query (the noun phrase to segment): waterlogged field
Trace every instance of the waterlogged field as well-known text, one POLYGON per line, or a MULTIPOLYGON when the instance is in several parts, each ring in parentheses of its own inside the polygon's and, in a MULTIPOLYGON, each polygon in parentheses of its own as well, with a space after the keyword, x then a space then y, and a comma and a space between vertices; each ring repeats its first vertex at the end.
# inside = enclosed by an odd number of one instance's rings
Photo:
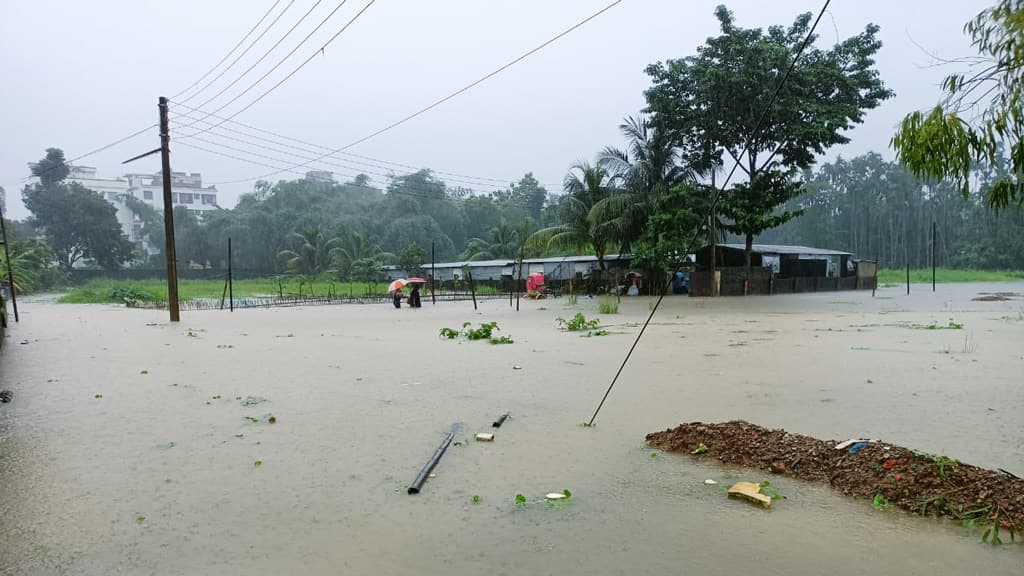
MULTIPOLYGON (((322 297, 331 294, 339 296, 381 294, 386 290, 388 283, 334 282, 324 279, 314 279, 300 287, 300 282, 292 277, 279 283, 276 279, 257 279, 235 280, 232 285, 235 298, 285 295, 283 296, 313 295, 322 297)), ((77 304, 122 303, 123 295, 142 295, 142 299, 154 301, 167 301, 166 281, 158 279, 132 281, 122 280, 93 280, 81 286, 71 288, 58 300, 62 304, 77 304)), ((204 299, 220 299, 224 293, 225 283, 221 280, 179 280, 179 298, 183 300, 204 299)), ((477 294, 494 294, 496 289, 488 286, 477 286, 477 294)), ((424 292, 429 295, 429 287, 424 292)))
MULTIPOLYGON (((1024 270, 970 270, 943 268, 937 268, 935 278, 937 283, 990 282, 1019 281, 1024 279, 1024 270)), ((878 284, 906 284, 906 269, 883 269, 878 272, 878 284)), ((910 269, 910 280, 912 284, 930 284, 932 280, 932 269, 910 269)))
POLYGON ((945 285, 906 297, 900 289, 742 298, 666 298, 592 428, 584 428, 650 308, 647 298, 623 298, 616 314, 599 312, 595 299, 522 301, 518 313, 503 300, 442 303, 397 311, 388 304, 186 313, 172 326, 161 311, 26 301, 0 360, 0 387, 14 390, 13 403, 0 405, 0 574, 676 574, 1017 574, 1024 559, 1024 545, 989 546, 959 524, 926 519, 841 496, 827 487, 746 469, 715 466, 646 448, 644 435, 685 422, 739 419, 821 438, 875 438, 1024 476, 1024 389, 1024 296, 1024 283, 945 285), (780 498, 767 510, 724 497, 722 486, 740 480, 769 483, 780 498), (455 441, 418 495, 406 495, 406 488, 453 424, 458 424, 455 441), (467 332, 495 322, 491 337, 509 336, 511 344, 439 336, 443 326, 461 332, 467 332), (1009 300, 973 301, 980 291, 1010 293, 1009 300), (567 490, 572 496, 552 504, 544 495, 567 490), (494 432, 494 442, 474 442, 477 432, 494 432), (498 430, 490 424, 506 411, 512 415, 498 430))

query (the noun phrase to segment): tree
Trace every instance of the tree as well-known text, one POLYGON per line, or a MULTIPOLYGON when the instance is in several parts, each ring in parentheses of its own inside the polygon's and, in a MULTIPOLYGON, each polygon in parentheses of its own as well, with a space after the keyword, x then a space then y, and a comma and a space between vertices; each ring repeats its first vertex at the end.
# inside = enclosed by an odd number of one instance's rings
POLYGON ((0 283, 6 282, 8 278, 8 270, 11 270, 14 283, 14 288, 18 293, 29 292, 46 286, 48 273, 54 261, 54 255, 51 249, 45 244, 36 240, 24 240, 16 238, 13 234, 8 234, 8 251, 10 258, 10 263, 6 260, 4 251, 0 248, 0 283))
POLYGON ((862 120, 865 112, 892 96, 879 77, 873 58, 882 44, 876 37, 879 28, 872 23, 861 33, 824 50, 813 47, 813 37, 781 89, 780 84, 810 29, 811 13, 799 15, 790 27, 772 26, 768 30, 739 28, 724 5, 715 10, 723 34, 708 39, 694 56, 651 65, 646 69, 655 84, 645 94, 654 121, 668 130, 674 144, 682 150, 682 157, 700 170, 722 165, 724 154, 736 162, 749 182, 727 192, 735 232, 745 235, 747 268, 754 236, 795 216, 794 212, 775 214, 776 207, 802 190, 790 183, 794 175, 812 164, 815 156, 830 147, 850 141, 843 132, 862 120), (777 94, 774 105, 762 119, 766 104, 777 94))
POLYGON ((466 249, 459 257, 474 261, 485 260, 510 259, 517 258, 521 247, 521 243, 519 231, 502 218, 490 231, 486 239, 478 238, 470 238, 466 249))
POLYGON ((935 179, 949 179, 967 199, 972 184, 972 171, 977 163, 984 162, 991 166, 1004 161, 1004 150, 1009 150, 1010 170, 990 184, 986 198, 989 205, 1002 209, 1013 203, 1024 204, 1024 143, 1020 140, 1024 132, 1024 42, 1024 0, 1000 0, 965 25, 965 30, 980 53, 979 57, 960 60, 972 65, 969 73, 948 75, 942 84, 944 95, 939 104, 927 113, 914 112, 905 117, 891 143, 899 158, 916 176, 935 179))
POLYGON ((290 235, 296 249, 292 250, 282 250, 278 255, 279 261, 283 263, 289 273, 311 275, 326 273, 337 263, 341 246, 341 237, 328 238, 320 226, 305 228, 300 232, 294 232, 290 235))
POLYGON ((368 271, 375 270, 373 277, 380 270, 386 260, 393 260, 395 255, 382 251, 379 245, 371 240, 363 232, 353 232, 344 236, 342 246, 337 250, 339 268, 343 278, 368 281, 368 271))
POLYGON ((42 229, 49 245, 54 251, 58 265, 67 272, 83 259, 91 259, 106 269, 114 269, 134 257, 134 246, 123 234, 116 217, 116 208, 95 192, 75 183, 68 184, 62 181, 68 172, 63 169, 63 153, 58 149, 47 150, 47 158, 37 164, 33 171, 39 175, 41 182, 24 187, 23 198, 25 205, 32 213, 37 227, 42 229), (55 168, 45 173, 40 167, 45 164, 55 168))
POLYGON ((694 180, 694 173, 679 164, 675 147, 663 127, 653 124, 648 116, 627 117, 620 128, 628 140, 628 150, 607 147, 598 155, 598 165, 608 171, 613 183, 614 193, 594 206, 594 217, 610 230, 610 235, 620 243, 620 252, 629 252, 633 244, 640 236, 659 199, 672 187, 680 183, 694 180))
POLYGON ((424 273, 423 265, 425 254, 425 249, 415 242, 412 242, 398 254, 398 267, 406 273, 408 277, 421 277, 424 273))
POLYGON ((64 152, 59 148, 48 148, 44 158, 31 167, 32 175, 39 178, 40 182, 43 186, 49 186, 64 181, 70 173, 70 169, 66 162, 64 152))
POLYGON ((527 173, 522 177, 518 183, 514 183, 511 187, 511 196, 514 201, 525 207, 528 213, 529 217, 536 221, 540 221, 542 213, 547 197, 547 190, 541 186, 532 173, 527 173))
POLYGON ((561 224, 536 231, 528 238, 528 244, 548 250, 569 248, 580 254, 591 249, 597 257, 601 271, 606 270, 605 258, 610 240, 608 228, 591 216, 595 205, 609 197, 611 193, 609 174, 603 168, 584 162, 575 164, 566 176, 563 185, 567 194, 560 199, 560 208, 561 224))
POLYGON ((673 186, 663 194, 658 196, 638 242, 634 254, 633 265, 655 270, 674 270, 680 266, 690 251, 697 248, 693 243, 701 238, 701 232, 706 226, 704 215, 709 211, 710 196, 702 185, 691 182, 684 182, 673 186))

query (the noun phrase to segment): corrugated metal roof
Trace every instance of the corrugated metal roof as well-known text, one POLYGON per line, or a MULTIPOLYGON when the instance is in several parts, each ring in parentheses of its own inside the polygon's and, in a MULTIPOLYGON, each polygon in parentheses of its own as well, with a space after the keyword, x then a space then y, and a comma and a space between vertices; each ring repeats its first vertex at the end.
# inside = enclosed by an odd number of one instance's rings
MULTIPOLYGON (((802 246, 783 245, 753 244, 751 251, 764 254, 810 254, 833 255, 851 255, 850 252, 839 251, 827 249, 802 246)), ((746 249, 744 244, 719 244, 718 246, 742 251, 746 249)))
MULTIPOLYGON (((511 266, 514 261, 510 260, 486 260, 482 261, 468 261, 446 262, 439 262, 434 264, 434 268, 463 268, 468 266, 472 268, 479 267, 498 267, 511 266)), ((428 262, 421 265, 425 269, 430 269, 432 263, 428 262)))
MULTIPOLYGON (((596 262, 598 258, 594 255, 582 255, 580 256, 566 256, 543 258, 537 258, 525 259, 523 263, 549 263, 572 262, 596 262)), ((605 256, 605 261, 613 261, 625 259, 630 259, 631 255, 610 254, 605 256)))

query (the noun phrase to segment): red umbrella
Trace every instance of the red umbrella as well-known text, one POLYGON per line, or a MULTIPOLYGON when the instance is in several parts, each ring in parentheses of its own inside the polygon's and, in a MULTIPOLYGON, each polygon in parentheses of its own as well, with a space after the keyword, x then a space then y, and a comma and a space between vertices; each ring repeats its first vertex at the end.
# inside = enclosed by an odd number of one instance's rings
POLYGON ((426 280, 422 278, 417 277, 413 277, 406 280, 406 282, 411 283, 417 283, 422 284, 426 283, 426 280))

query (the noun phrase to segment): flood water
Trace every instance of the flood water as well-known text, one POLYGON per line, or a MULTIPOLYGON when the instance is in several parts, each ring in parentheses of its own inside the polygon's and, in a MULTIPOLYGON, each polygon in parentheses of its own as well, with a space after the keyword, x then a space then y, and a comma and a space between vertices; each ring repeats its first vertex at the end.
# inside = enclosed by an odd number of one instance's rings
POLYGON ((870 502, 845 498, 824 486, 779 478, 757 471, 716 467, 644 448, 644 434, 686 421, 739 419, 823 438, 874 437, 1024 476, 1024 296, 1001 302, 971 301, 980 292, 1024 292, 1024 283, 941 285, 936 295, 917 285, 909 298, 899 289, 765 297, 709 299, 667 298, 593 427, 583 429, 649 310, 646 298, 623 299, 620 315, 600 316, 593 302, 524 301, 518 314, 504 301, 450 303, 399 312, 388 304, 185 313, 180 324, 168 325, 165 312, 25 301, 0 358, 0 387, 14 390, 14 402, 0 406, 0 574, 761 574, 1020 574, 1024 569, 1024 545, 992 548, 955 523, 872 509, 870 502), (733 481, 767 479, 786 497, 765 510, 725 498, 721 487, 733 481), (493 319, 516 343, 509 345, 440 340, 438 329, 493 319), (404 490, 453 423, 461 423, 459 436, 418 496, 404 490), (589 339, 556 330, 555 318, 578 312, 599 317, 613 334, 589 339), (570 503, 554 506, 543 501, 544 493, 571 489, 570 503), (474 432, 496 431, 494 443, 472 442, 474 432), (507 410, 513 417, 498 431, 490 423, 507 410), (926 329, 954 322, 963 329, 926 329), (247 397, 267 401, 245 407, 247 397))

